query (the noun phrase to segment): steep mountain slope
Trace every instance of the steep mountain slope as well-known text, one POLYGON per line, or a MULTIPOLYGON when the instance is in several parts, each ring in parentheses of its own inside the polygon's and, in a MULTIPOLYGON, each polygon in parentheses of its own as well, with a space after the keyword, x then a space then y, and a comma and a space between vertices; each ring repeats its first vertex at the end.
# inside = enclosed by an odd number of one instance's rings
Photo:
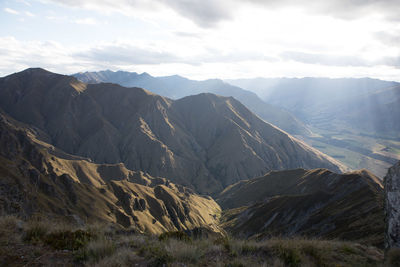
POLYGON ((95 164, 81 158, 66 154, 50 145, 35 139, 35 132, 25 127, 6 116, 0 114, 0 215, 9 214, 16 214, 22 217, 29 217, 36 213, 54 218, 69 219, 78 223, 85 221, 92 222, 96 221, 117 223, 125 227, 129 227, 141 232, 158 233, 177 230, 190 230, 196 228, 206 228, 212 231, 218 231, 216 214, 220 212, 219 206, 209 197, 203 197, 195 194, 190 189, 174 184, 163 178, 154 178, 141 172, 136 172, 126 169, 123 164, 95 164))
POLYGON ((307 168, 325 167, 336 171, 345 169, 339 163, 260 119, 235 99, 206 94, 188 97, 175 101, 161 97, 139 88, 127 88, 114 84, 85 84, 72 77, 51 73, 41 69, 30 69, 0 79, 0 108, 17 120, 35 127, 38 138, 68 153, 89 158, 98 163, 124 163, 128 169, 147 172, 151 175, 165 177, 177 183, 192 187, 203 193, 216 193, 228 185, 240 180, 258 176, 270 170, 302 167, 307 168))
POLYGON ((337 174, 325 169, 306 170, 302 169, 285 171, 277 171, 271 172, 261 177, 239 182, 225 189, 219 196, 217 201, 223 209, 230 209, 225 212, 223 226, 235 234, 248 237, 265 237, 277 235, 284 236, 306 236, 326 238, 338 238, 348 240, 357 240, 382 246, 383 242, 383 190, 382 185, 378 178, 369 172, 364 170, 342 174, 337 174))
POLYGON ((127 72, 121 71, 113 72, 109 70, 105 71, 79 73, 72 75, 81 81, 87 83, 93 83, 108 82, 115 83, 129 87, 139 87, 147 89, 157 94, 171 98, 176 99, 191 95, 203 93, 213 93, 218 95, 234 97, 263 119, 292 134, 310 135, 311 131, 300 121, 292 114, 285 110, 266 103, 259 98, 256 94, 238 87, 225 83, 221 80, 215 79, 200 81, 191 80, 177 75, 161 77, 154 77, 146 73, 139 74, 132 72, 127 72))

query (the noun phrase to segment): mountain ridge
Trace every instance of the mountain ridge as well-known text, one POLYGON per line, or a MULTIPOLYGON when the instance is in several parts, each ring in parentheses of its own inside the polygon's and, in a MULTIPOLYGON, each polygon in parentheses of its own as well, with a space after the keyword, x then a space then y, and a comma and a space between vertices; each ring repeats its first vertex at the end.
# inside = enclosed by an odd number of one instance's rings
POLYGON ((211 94, 186 97, 176 101, 156 95, 140 88, 127 88, 114 84, 85 84, 70 76, 54 75, 48 73, 44 76, 40 75, 33 80, 22 73, 0 79, 0 108, 16 119, 40 129, 51 144, 70 154, 91 158, 95 163, 116 163, 123 162, 129 169, 145 171, 154 176, 162 176, 205 193, 215 193, 227 185, 239 180, 260 175, 271 169, 281 169, 289 167, 327 167, 337 171, 345 168, 339 163, 260 119, 234 98, 228 98, 211 94), (20 82, 20 75, 34 82, 24 84, 20 82), (210 107, 205 116, 204 109, 207 105, 210 107))
POLYGON ((201 81, 191 80, 178 75, 154 77, 146 73, 140 74, 133 72, 118 71, 114 72, 107 70, 105 71, 79 73, 71 75, 82 81, 88 83, 111 82, 119 84, 126 87, 136 86, 145 88, 157 94, 165 96, 174 99, 178 99, 189 95, 193 95, 205 92, 213 93, 218 95, 227 96, 232 96, 241 102, 263 119, 292 134, 297 134, 310 135, 311 131, 300 121, 292 114, 287 111, 263 102, 256 94, 238 87, 230 85, 219 79, 212 79, 201 81))

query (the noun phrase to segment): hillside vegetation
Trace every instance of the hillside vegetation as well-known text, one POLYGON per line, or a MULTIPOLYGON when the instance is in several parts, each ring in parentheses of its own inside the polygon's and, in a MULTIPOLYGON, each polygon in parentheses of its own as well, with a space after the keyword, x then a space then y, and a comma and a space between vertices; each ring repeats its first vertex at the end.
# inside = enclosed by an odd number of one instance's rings
POLYGON ((13 216, 0 217, 0 261, 3 266, 53 266, 62 264, 64 266, 211 266, 360 266, 394 266, 399 254, 395 251, 391 252, 385 263, 383 259, 383 253, 380 249, 355 243, 331 240, 309 240, 301 238, 287 239, 273 238, 260 241, 247 241, 220 235, 188 235, 183 232, 169 232, 159 235, 145 235, 132 232, 128 232, 110 225, 84 225, 79 227, 59 222, 37 219, 24 222, 13 216))

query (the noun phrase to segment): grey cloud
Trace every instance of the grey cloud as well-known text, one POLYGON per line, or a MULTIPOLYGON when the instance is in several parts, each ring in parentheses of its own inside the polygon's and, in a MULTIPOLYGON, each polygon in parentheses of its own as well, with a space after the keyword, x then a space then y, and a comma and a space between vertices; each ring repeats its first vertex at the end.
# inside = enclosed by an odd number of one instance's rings
POLYGON ((400 41, 400 32, 394 34, 383 31, 379 31, 381 32, 376 32, 374 35, 375 38, 384 44, 387 45, 398 47, 399 47, 400 41))
POLYGON ((220 62, 227 63, 237 62, 250 61, 262 61, 275 62, 280 59, 272 57, 271 56, 267 56, 261 53, 250 51, 233 51, 226 53, 217 49, 209 48, 207 54, 198 59, 199 60, 204 63, 216 63, 220 62))
POLYGON ((78 0, 46 0, 70 6, 94 9, 104 8, 108 10, 120 10, 121 12, 126 14, 128 9, 143 8, 152 9, 161 7, 159 5, 173 9, 178 14, 191 20, 198 25, 205 28, 214 27, 219 21, 230 19, 233 13, 233 4, 238 0, 223 0, 219 1, 211 0, 150 0, 143 1, 139 0, 84 0, 86 1, 78 0))
POLYGON ((301 8, 310 13, 315 13, 323 15, 327 15, 344 19, 356 19, 372 13, 381 13, 387 20, 399 21, 400 5, 398 0, 326 0, 322 1, 298 0, 245 0, 245 1, 271 8, 297 7, 301 8))
POLYGON ((389 66, 397 68, 400 68, 400 56, 396 57, 385 57, 380 60, 379 61, 380 64, 383 65, 389 66))
POLYGON ((189 19, 198 25, 205 28, 213 27, 223 20, 228 20, 232 18, 236 10, 247 4, 260 5, 267 8, 276 9, 290 7, 297 7, 301 8, 307 12, 336 17, 344 19, 356 19, 372 13, 381 13, 387 20, 400 21, 400 7, 399 0, 323 0, 318 1, 308 0, 213 0, 149 0, 145 1, 135 0, 70 0, 47 0, 72 6, 76 6, 90 8, 105 8, 108 10, 120 10, 124 12, 128 8, 155 8, 161 5, 171 8, 180 15, 189 19))
POLYGON ((72 55, 72 56, 81 60, 90 61, 100 64, 133 65, 148 65, 157 64, 182 63, 192 65, 199 65, 205 63, 226 63, 239 62, 251 60, 262 61, 268 61, 273 62, 279 59, 267 56, 262 54, 250 51, 236 51, 227 53, 216 49, 209 48, 205 53, 184 58, 176 55, 170 52, 144 48, 140 48, 133 45, 110 44, 105 46, 97 47, 93 47, 85 51, 81 51, 72 55))
POLYGON ((212 27, 216 25, 219 21, 230 19, 232 16, 232 6, 229 5, 233 3, 232 1, 226 1, 204 0, 199 1, 197 0, 158 0, 162 3, 169 7, 173 8, 176 12, 185 17, 192 20, 200 26, 205 27, 212 27))
POLYGON ((91 49, 74 54, 73 56, 83 59, 89 60, 97 62, 119 64, 125 65, 130 64, 134 65, 151 64, 173 63, 182 62, 183 60, 171 53, 163 51, 159 51, 141 48, 129 45, 107 45, 109 46, 97 47, 91 48, 91 49))
POLYGON ((316 54, 312 53, 307 53, 295 51, 286 51, 280 54, 280 55, 283 60, 291 60, 303 63, 310 64, 317 64, 331 66, 340 66, 367 67, 371 67, 375 66, 382 65, 393 67, 400 68, 400 57, 383 57, 379 59, 373 61, 369 61, 357 56, 335 55, 316 54))
POLYGON ((370 66, 371 64, 361 58, 354 56, 343 56, 329 55, 321 54, 307 53, 295 51, 286 51, 280 54, 281 58, 285 60, 291 60, 309 64, 316 64, 334 66, 370 66))

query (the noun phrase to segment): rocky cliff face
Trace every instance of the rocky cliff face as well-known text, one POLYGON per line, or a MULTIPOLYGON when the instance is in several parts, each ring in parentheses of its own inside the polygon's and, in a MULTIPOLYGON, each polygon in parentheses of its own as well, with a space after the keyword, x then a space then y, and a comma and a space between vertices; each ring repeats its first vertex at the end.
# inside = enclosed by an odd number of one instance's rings
POLYGON ((115 164, 122 162, 129 170, 144 171, 152 176, 161 176, 194 189, 200 192, 212 194, 220 191, 226 186, 243 179, 259 176, 270 170, 302 167, 307 168, 323 167, 336 171, 345 169, 340 163, 303 143, 277 128, 260 119, 239 102, 232 98, 206 94, 191 96, 175 101, 156 95, 139 88, 127 88, 114 84, 85 84, 72 77, 51 73, 41 69, 30 69, 0 79, 0 108, 13 118, 28 125, 34 129, 36 138, 70 154, 88 158, 97 163, 115 164))
POLYGON ((196 195, 192 190, 175 184, 164 178, 155 178, 142 172, 136 172, 129 170, 122 164, 96 164, 85 159, 68 154, 46 143, 35 138, 35 131, 0 113, 0 215, 9 214, 16 214, 22 217, 29 217, 37 213, 43 216, 57 217, 80 223, 84 221, 93 222, 98 221, 116 223, 139 232, 160 233, 165 231, 188 230, 200 228, 215 232, 220 232, 217 224, 217 216, 220 212, 220 208, 212 198, 196 195))
POLYGON ((385 247, 389 249, 393 247, 400 247, 400 183, 400 162, 389 169, 387 174, 384 179, 385 197, 385 218, 386 222, 385 241, 385 247))
POLYGON ((276 235, 289 237, 296 236, 303 236, 325 238, 337 238, 347 240, 355 240, 381 246, 383 245, 383 190, 382 185, 377 177, 365 170, 343 174, 337 174, 325 169, 317 169, 311 170, 297 169, 293 170, 272 172, 262 177, 239 182, 229 187, 222 192, 217 201, 224 208, 223 225, 226 229, 239 236, 265 238, 276 235))

